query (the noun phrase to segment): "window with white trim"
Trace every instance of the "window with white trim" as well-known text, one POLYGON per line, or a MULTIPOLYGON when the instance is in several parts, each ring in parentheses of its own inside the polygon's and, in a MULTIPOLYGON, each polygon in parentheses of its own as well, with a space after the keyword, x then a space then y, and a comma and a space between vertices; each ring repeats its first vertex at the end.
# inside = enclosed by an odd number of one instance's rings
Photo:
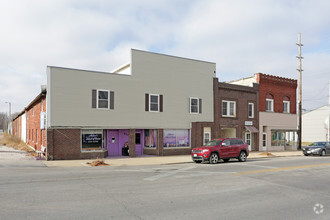
POLYGON ((266 111, 270 112, 274 112, 274 98, 272 94, 268 93, 266 96, 266 111))
POLYGON ((236 102, 234 101, 229 101, 223 100, 222 103, 222 116, 227 117, 236 117, 236 102))
POLYGON ((190 113, 197 113, 195 114, 199 113, 199 99, 197 98, 190 98, 190 113))
POLYGON ((274 110, 274 100, 272 99, 266 99, 266 111, 273 112, 274 110))
POLYGON ((152 112, 159 112, 159 95, 151 94, 149 94, 149 111, 152 112))
POLYGON ((97 109, 109 109, 110 98, 109 93, 110 93, 109 90, 97 90, 97 109))
POLYGON ((203 143, 203 145, 207 144, 211 139, 211 133, 209 132, 204 132, 203 143))
POLYGON ((290 113, 289 108, 290 110, 290 101, 283 101, 283 112, 286 113, 290 113))
POLYGON ((289 97, 285 96, 283 99, 283 113, 290 113, 290 101, 289 97))
POLYGON ((254 103, 248 103, 248 118, 254 118, 254 103))

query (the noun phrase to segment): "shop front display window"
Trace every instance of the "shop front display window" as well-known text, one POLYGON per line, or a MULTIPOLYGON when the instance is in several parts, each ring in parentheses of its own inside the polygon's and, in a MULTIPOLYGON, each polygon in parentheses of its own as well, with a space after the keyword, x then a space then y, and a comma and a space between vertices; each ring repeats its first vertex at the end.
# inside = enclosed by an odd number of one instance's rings
POLYGON ((297 144, 296 135, 296 131, 272 131, 271 134, 271 146, 296 146, 297 144))
POLYGON ((157 138, 156 138, 157 136, 156 135, 157 131, 153 129, 145 129, 144 132, 144 147, 149 148, 156 148, 156 142, 157 138))
POLYGON ((164 130, 164 137, 163 141, 164 145, 165 148, 174 147, 190 147, 190 131, 189 129, 187 130, 164 130))
POLYGON ((82 151, 100 151, 104 148, 102 148, 103 140, 103 131, 101 130, 82 130, 81 134, 82 146, 82 151))

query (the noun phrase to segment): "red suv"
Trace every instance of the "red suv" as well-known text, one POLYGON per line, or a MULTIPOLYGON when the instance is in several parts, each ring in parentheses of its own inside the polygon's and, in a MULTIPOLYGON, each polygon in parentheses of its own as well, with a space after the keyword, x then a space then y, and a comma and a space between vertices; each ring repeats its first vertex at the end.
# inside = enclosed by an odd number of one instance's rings
POLYGON ((224 162, 228 162, 230 158, 236 158, 241 162, 245 162, 249 153, 248 146, 242 139, 238 138, 225 138, 221 139, 216 139, 209 142, 204 146, 197 148, 192 149, 192 160, 197 163, 202 163, 200 162, 208 161, 212 164, 216 164, 221 158, 224 162))

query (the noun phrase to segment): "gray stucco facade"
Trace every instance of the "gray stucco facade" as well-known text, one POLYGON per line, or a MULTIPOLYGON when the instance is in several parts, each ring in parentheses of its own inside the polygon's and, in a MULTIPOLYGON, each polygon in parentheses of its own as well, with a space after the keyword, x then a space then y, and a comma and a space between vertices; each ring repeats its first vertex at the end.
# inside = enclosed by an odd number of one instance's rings
POLYGON ((49 66, 47 72, 47 86, 48 90, 47 109, 47 122, 48 127, 76 127, 80 128, 84 127, 95 128, 150 128, 187 129, 191 128, 191 122, 206 121, 213 121, 213 94, 212 85, 216 67, 215 63, 206 62, 158 54, 136 50, 131 50, 131 75, 80 70, 49 66), (110 110, 96 109, 91 107, 92 103, 92 89, 100 89, 114 91, 114 109, 110 110), (163 112, 149 112, 145 111, 145 93, 152 94, 163 94, 163 112), (189 101, 190 97, 196 97, 202 99, 202 114, 191 114, 189 111, 189 101))
POLYGON ((185 154, 190 153, 192 140, 191 131, 193 122, 213 122, 214 118, 213 87, 213 80, 216 75, 216 64, 214 63, 136 50, 131 50, 130 63, 112 72, 102 72, 47 66, 47 159, 65 159, 98 158, 102 157, 128 155, 132 157, 143 154, 162 155, 185 154), (123 151, 127 144, 129 148, 123 151))

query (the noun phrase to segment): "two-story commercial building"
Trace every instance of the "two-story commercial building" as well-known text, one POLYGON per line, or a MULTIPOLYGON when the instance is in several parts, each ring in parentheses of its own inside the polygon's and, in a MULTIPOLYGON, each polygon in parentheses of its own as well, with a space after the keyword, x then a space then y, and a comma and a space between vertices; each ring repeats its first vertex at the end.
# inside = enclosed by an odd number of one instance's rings
POLYGON ((132 157, 143 154, 159 155, 188 154, 191 149, 191 131, 193 122, 205 121, 213 122, 213 116, 213 91, 212 87, 216 69, 215 63, 208 62, 136 50, 131 50, 131 59, 129 63, 110 73, 47 66, 47 109, 46 113, 47 145, 47 159, 62 159, 99 158, 122 155, 122 148, 127 143, 129 147, 129 155, 132 157))
POLYGON ((259 73, 253 75, 255 76, 229 82, 228 83, 248 86, 252 86, 255 83, 259 84, 259 151, 272 151, 295 150, 297 149, 297 125, 296 102, 296 96, 297 80, 259 73))
POLYGON ((258 151, 259 149, 259 133, 258 129, 259 123, 259 85, 254 83, 252 87, 248 86, 236 85, 220 82, 219 83, 216 77, 213 84, 214 104, 214 122, 197 122, 193 123, 193 141, 193 145, 198 146, 203 145, 212 139, 223 138, 238 137, 244 139, 249 146, 249 150, 258 151))

